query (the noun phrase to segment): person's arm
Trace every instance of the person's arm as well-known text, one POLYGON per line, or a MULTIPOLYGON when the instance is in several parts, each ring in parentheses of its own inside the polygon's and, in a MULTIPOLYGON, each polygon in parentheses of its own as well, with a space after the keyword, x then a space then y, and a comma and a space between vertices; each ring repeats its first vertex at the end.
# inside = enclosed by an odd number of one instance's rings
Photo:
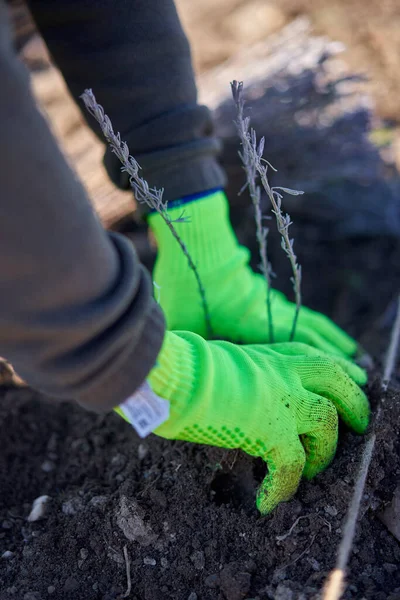
POLYGON ((111 409, 127 398, 143 382, 156 360, 164 335, 164 319, 160 309, 153 299, 151 279, 140 264, 130 243, 118 234, 106 233, 94 212, 79 181, 68 166, 44 119, 37 109, 30 90, 28 74, 16 57, 12 48, 6 4, 0 0, 0 145, 1 167, 0 192, 0 354, 12 362, 19 374, 32 386, 56 397, 76 400, 86 406, 98 411, 111 409))
MULTIPOLYGON (((216 337, 246 343, 290 340, 295 306, 282 295, 273 291, 272 324, 267 316, 265 282, 261 276, 256 276, 248 266, 249 252, 238 244, 229 220, 228 200, 221 192, 224 176, 216 160, 218 144, 214 136, 211 115, 207 108, 198 105, 189 47, 172 0, 30 0, 30 5, 40 29, 75 98, 91 87, 98 101, 142 168, 142 174, 152 187, 165 188, 164 200, 169 200, 169 214, 179 217, 183 201, 185 214, 191 222, 175 224, 199 270, 210 312, 213 333, 216 337)), ((191 330, 207 336, 207 328, 195 279, 184 256, 159 215, 153 214, 148 219, 159 250, 153 277, 161 289, 160 299, 169 327, 191 330)), ((358 344, 324 316, 302 307, 294 339, 342 356, 354 356, 358 344)), ((113 180, 121 183, 126 177, 116 156, 108 153, 106 163, 113 180)), ((88 123, 95 128, 95 120, 90 118, 88 123)))
MULTIPOLYGON (((197 104, 197 93, 191 61, 190 48, 180 23, 173 0, 30 0, 29 5, 33 16, 55 62, 60 69, 73 96, 82 107, 79 97, 86 88, 91 88, 113 123, 114 128, 128 144, 131 153, 141 165, 143 176, 152 187, 165 188, 164 201, 224 186, 225 176, 215 159, 220 145, 214 134, 210 110, 197 104)), ((106 167, 112 180, 121 187, 129 187, 128 179, 115 156, 107 150, 105 158, 106 167)), ((87 122, 96 130, 93 118, 87 122)))

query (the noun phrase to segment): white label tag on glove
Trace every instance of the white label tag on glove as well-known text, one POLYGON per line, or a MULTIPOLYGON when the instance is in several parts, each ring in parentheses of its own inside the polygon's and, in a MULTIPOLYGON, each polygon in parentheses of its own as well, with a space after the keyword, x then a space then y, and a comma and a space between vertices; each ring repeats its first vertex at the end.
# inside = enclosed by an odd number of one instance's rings
POLYGON ((135 394, 127 398, 119 407, 141 438, 145 438, 147 436, 169 418, 170 405, 168 401, 156 395, 152 390, 147 381, 137 390, 135 394))

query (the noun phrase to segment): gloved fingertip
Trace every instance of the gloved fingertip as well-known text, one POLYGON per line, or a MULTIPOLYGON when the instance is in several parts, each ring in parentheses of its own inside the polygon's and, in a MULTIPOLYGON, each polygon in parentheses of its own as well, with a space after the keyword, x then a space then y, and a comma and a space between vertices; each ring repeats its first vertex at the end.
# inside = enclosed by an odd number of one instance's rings
POLYGON ((320 464, 312 464, 306 463, 306 464, 303 471, 303 476, 307 481, 311 480, 326 469, 332 461, 333 457, 330 460, 324 463, 320 464))
POLYGON ((303 477, 308 481, 312 480, 320 471, 316 471, 315 467, 312 467, 308 468, 307 464, 303 472, 303 477))
POLYGON ((349 374, 357 385, 362 386, 366 385, 368 381, 368 375, 366 371, 362 368, 355 364, 352 364, 352 368, 350 373, 349 374))
POLYGON ((368 411, 368 413, 362 415, 358 418, 356 422, 352 423, 352 428, 354 432, 360 434, 364 434, 366 431, 368 427, 370 420, 370 411, 368 411))
POLYGON ((267 489, 262 486, 257 490, 256 502, 256 506, 261 515, 265 516, 272 512, 275 507, 279 504, 279 500, 272 498, 267 489))
POLYGON ((301 474, 304 466, 304 461, 302 465, 298 470, 296 467, 296 473, 289 469, 284 480, 280 477, 275 475, 271 478, 268 474, 257 491, 256 502, 257 508, 262 515, 266 515, 272 512, 281 502, 285 502, 289 500, 295 495, 301 478, 301 474))
POLYGON ((339 358, 338 357, 334 359, 341 367, 344 371, 357 385, 362 386, 366 384, 368 380, 368 375, 366 371, 362 368, 356 364, 347 359, 339 358))
POLYGON ((342 351, 346 356, 351 358, 355 356, 357 351, 358 346, 357 342, 348 336, 343 331, 343 335, 346 338, 342 340, 342 344, 340 344, 340 347, 342 351))

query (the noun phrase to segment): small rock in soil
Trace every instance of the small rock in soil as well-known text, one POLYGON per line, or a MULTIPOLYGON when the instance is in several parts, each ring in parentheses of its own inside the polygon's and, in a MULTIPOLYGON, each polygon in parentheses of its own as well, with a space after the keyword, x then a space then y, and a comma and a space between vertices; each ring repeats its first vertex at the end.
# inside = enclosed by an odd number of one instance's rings
POLYGON ((54 593, 56 589, 55 586, 49 586, 47 589, 48 594, 50 594, 50 595, 54 593))
POLYGON ((138 456, 139 460, 143 460, 146 456, 148 453, 148 449, 146 445, 144 444, 139 444, 138 449, 138 456))
POLYGON ((233 562, 224 567, 220 574, 220 585, 222 590, 225 595, 227 600, 243 600, 249 591, 251 584, 251 574, 243 570, 242 566, 238 563, 233 562))
POLYGON ((280 568, 274 572, 271 580, 272 584, 278 584, 278 583, 287 579, 287 574, 285 569, 284 568, 280 568))
POLYGON ((5 559, 11 559, 14 555, 14 553, 10 551, 6 550, 8 551, 6 551, 2 554, 2 558, 5 559))
POLYGON ((57 448, 57 434, 53 433, 50 438, 47 445, 47 451, 50 452, 55 452, 57 448))
POLYGON ((194 567, 198 570, 203 570, 205 566, 205 557, 203 552, 201 551, 196 551, 194 552, 193 552, 190 558, 193 563, 194 567))
POLYGON ((206 587, 211 588, 217 588, 220 584, 220 578, 218 574, 211 574, 205 578, 204 583, 206 587))
POLYGON ((153 532, 150 526, 143 521, 143 511, 135 501, 129 500, 124 496, 121 496, 120 507, 116 517, 117 525, 123 532, 127 539, 131 541, 138 541, 143 546, 147 546, 154 542, 157 537, 153 532))
POLYGON ((380 520, 385 524, 387 528, 394 537, 400 542, 400 486, 395 489, 392 501, 379 515, 380 520))
POLYGON ((160 563, 161 561, 161 565, 163 568, 167 568, 169 565, 169 561, 166 559, 168 558, 162 557, 160 563))
POLYGON ((294 594, 292 590, 283 584, 279 584, 276 589, 275 592, 274 596, 274 600, 293 600, 294 598, 294 594))
POLYGON ((145 557, 143 560, 144 565, 153 566, 157 565, 156 564, 156 560, 153 558, 149 557, 145 557))
MULTIPOLYGON (((107 552, 107 555, 110 559, 119 564, 124 564, 125 561, 122 552, 117 551, 111 548, 109 548, 107 552)), ((81 567, 84 561, 81 561, 81 566, 80 564, 81 567)), ((79 566, 79 561, 78 564, 79 566)))
POLYGON ((198 597, 196 593, 195 592, 191 592, 188 597, 188 600, 198 600, 198 597))
POLYGON ((84 504, 81 498, 77 497, 69 499, 62 504, 62 511, 65 515, 69 515, 71 516, 77 514, 77 513, 82 511, 84 507, 84 504))
POLYGON ((76 591, 79 587, 79 582, 73 577, 71 576, 67 578, 64 584, 64 590, 65 592, 69 592, 76 591))
POLYGON ((99 496, 95 496, 88 502, 89 507, 96 509, 100 509, 104 508, 104 507, 108 501, 108 500, 107 496, 101 495, 97 495, 99 496))
POLYGON ((324 508, 326 509, 324 509, 327 514, 333 517, 337 516, 338 512, 337 508, 334 506, 329 506, 329 505, 324 508))
POLYGON ((42 463, 41 468, 41 470, 47 473, 48 473, 52 472, 55 468, 55 463, 50 460, 46 460, 42 463))
POLYGON ((124 455, 117 453, 119 454, 114 455, 111 460, 111 464, 114 468, 121 469, 126 465, 126 458, 124 455))
POLYGON ((32 531, 27 527, 21 527, 21 534, 25 543, 29 542, 32 538, 32 531))
POLYGON ((313 557, 309 557, 307 560, 311 567, 317 572, 319 572, 321 569, 320 563, 314 558, 313 557))
POLYGON ((35 499, 32 504, 32 508, 30 513, 27 518, 28 522, 34 522, 44 518, 47 508, 48 503, 51 498, 46 495, 42 495, 35 499))

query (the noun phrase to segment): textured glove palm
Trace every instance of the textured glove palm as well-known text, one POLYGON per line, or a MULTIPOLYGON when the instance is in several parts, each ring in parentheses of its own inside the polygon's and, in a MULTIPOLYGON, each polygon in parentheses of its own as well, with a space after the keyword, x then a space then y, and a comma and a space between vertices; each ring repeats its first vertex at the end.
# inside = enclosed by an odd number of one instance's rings
POLYGON ((239 346, 226 342, 208 342, 196 334, 167 332, 158 362, 149 375, 149 382, 154 392, 171 402, 170 418, 154 432, 158 435, 171 439, 178 439, 230 448, 240 448, 252 456, 260 457, 268 464, 268 473, 258 492, 257 505, 261 513, 268 513, 280 502, 288 499, 295 493, 302 475, 308 478, 315 476, 329 464, 335 453, 338 431, 338 413, 344 422, 357 432, 363 432, 367 426, 369 412, 368 401, 358 385, 366 383, 366 375, 360 368, 341 358, 333 359, 315 349, 299 343, 274 344, 269 346, 239 346))
MULTIPOLYGON (((220 191, 187 204, 183 208, 175 207, 168 210, 172 218, 180 217, 183 209, 190 222, 174 224, 180 236, 185 243, 197 267, 205 290, 210 313, 214 338, 249 344, 269 342, 266 302, 266 286, 263 277, 254 273, 248 266, 250 252, 239 245, 231 227, 228 216, 228 205, 225 195, 220 191)), ((153 276, 159 290, 159 300, 166 316, 169 329, 191 330, 206 338, 207 331, 203 308, 194 275, 188 266, 187 260, 162 219, 157 213, 149 216, 149 223, 158 245, 158 256, 153 276)), ((357 348, 357 343, 325 316, 303 307, 300 313, 295 340, 318 348, 328 353, 347 357, 353 355, 357 348)), ((285 342, 289 340, 295 309, 294 304, 288 301, 283 294, 273 290, 272 295, 273 329, 275 342, 285 342)))

